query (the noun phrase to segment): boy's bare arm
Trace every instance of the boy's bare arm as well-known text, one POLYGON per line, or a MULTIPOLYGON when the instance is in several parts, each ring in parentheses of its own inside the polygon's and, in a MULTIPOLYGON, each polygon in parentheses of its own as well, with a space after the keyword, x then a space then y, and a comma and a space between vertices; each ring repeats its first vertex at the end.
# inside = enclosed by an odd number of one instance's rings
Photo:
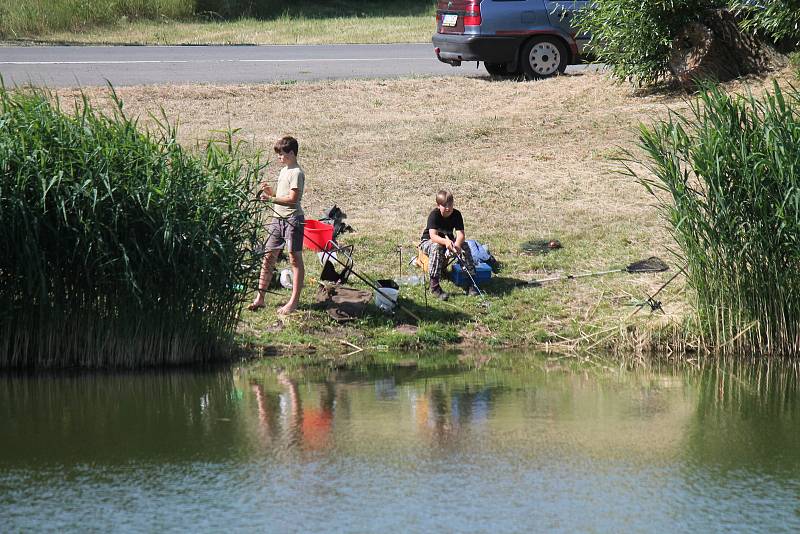
POLYGON ((441 232, 444 236, 439 235, 440 230, 434 229, 429 229, 430 238, 433 242, 443 246, 449 250, 453 250, 454 243, 446 236, 446 232, 442 231, 441 232))
POLYGON ((272 201, 273 203, 285 206, 294 207, 297 203, 300 194, 299 189, 295 188, 291 189, 289 195, 280 197, 273 196, 272 201))
POLYGON ((454 244, 459 251, 460 251, 462 247, 465 240, 465 235, 464 231, 460 230, 456 230, 455 236, 456 238, 454 244))

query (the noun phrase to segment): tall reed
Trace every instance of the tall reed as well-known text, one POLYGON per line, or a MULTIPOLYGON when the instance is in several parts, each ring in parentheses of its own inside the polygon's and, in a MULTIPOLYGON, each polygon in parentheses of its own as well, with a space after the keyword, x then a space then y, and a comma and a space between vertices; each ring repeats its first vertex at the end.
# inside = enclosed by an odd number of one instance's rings
MULTIPOLYGON (((748 348, 763 353, 800 355, 800 149, 800 92, 793 88, 783 90, 775 83, 772 91, 761 96, 726 94, 718 87, 706 88, 686 116, 676 114, 652 127, 641 126, 640 142, 649 158, 645 165, 652 174, 639 173, 639 180, 659 199, 662 212, 688 265, 688 278, 697 295, 697 309, 705 332, 716 347, 726 350, 748 348)), ((632 175, 637 174, 630 162, 627 168, 632 175)))
POLYGON ((220 142, 210 142, 201 157, 190 155, 176 142, 176 129, 162 116, 155 131, 140 130, 136 121, 123 114, 122 103, 112 91, 113 113, 98 113, 86 99, 78 99, 68 115, 49 94, 40 91, 12 92, 0 91, 0 367, 135 366, 202 362, 225 355, 242 303, 241 289, 252 283, 254 261, 248 249, 256 230, 252 199, 254 177, 260 166, 257 157, 247 158, 230 134, 220 142))

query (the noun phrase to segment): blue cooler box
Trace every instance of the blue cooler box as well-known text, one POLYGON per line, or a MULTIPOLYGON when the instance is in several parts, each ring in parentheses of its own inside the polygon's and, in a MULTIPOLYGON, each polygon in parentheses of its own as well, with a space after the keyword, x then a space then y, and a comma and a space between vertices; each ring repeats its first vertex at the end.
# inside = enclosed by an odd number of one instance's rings
MULTIPOLYGON (((451 279, 454 284, 461 286, 466 286, 472 283, 469 276, 462 268, 460 264, 456 263, 452 267, 451 279)), ((479 263, 476 267, 476 275, 475 282, 479 285, 490 280, 492 273, 491 267, 485 263, 479 263)))

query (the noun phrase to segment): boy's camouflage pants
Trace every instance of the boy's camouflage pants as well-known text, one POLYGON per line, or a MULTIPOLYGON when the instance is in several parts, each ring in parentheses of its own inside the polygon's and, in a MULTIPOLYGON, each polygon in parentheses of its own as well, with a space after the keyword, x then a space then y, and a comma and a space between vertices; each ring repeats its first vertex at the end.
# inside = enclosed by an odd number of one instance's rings
MULTIPOLYGON (((453 256, 453 253, 448 250, 442 245, 437 244, 430 240, 425 240, 420 245, 420 249, 429 256, 429 275, 433 278, 440 278, 447 264, 447 259, 453 256)), ((471 252, 468 246, 464 245, 461 252, 462 267, 474 278, 477 276, 471 252)))

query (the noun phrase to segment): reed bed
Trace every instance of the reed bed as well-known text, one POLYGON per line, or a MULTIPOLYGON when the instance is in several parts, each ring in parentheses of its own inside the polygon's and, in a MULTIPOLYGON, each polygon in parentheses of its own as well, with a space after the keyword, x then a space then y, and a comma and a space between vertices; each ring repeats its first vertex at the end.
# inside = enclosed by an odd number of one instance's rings
MULTIPOLYGON (((800 169, 800 92, 793 88, 783 90, 774 82, 773 89, 760 96, 724 93, 719 87, 708 87, 685 115, 672 113, 669 119, 641 129, 639 141, 649 158, 646 165, 655 178, 642 174, 640 180, 659 200, 662 211, 687 265, 688 282, 696 291, 698 312, 702 330, 712 346, 722 351, 753 350, 759 353, 797 356, 800 351, 800 169)), ((635 175, 634 166, 629 164, 628 170, 635 175)))
POLYGON ((246 157, 244 144, 234 142, 234 131, 208 143, 200 156, 189 154, 176 141, 177 129, 163 116, 154 118, 153 131, 143 130, 123 112, 122 101, 112 92, 113 108, 107 115, 94 109, 86 98, 76 98, 70 114, 63 111, 60 102, 44 91, 9 92, 0 89, 0 367, 132 367, 208 361, 226 355, 244 296, 242 289, 252 283, 254 258, 246 246, 253 241, 256 229, 251 196, 260 164, 257 156, 246 157))

